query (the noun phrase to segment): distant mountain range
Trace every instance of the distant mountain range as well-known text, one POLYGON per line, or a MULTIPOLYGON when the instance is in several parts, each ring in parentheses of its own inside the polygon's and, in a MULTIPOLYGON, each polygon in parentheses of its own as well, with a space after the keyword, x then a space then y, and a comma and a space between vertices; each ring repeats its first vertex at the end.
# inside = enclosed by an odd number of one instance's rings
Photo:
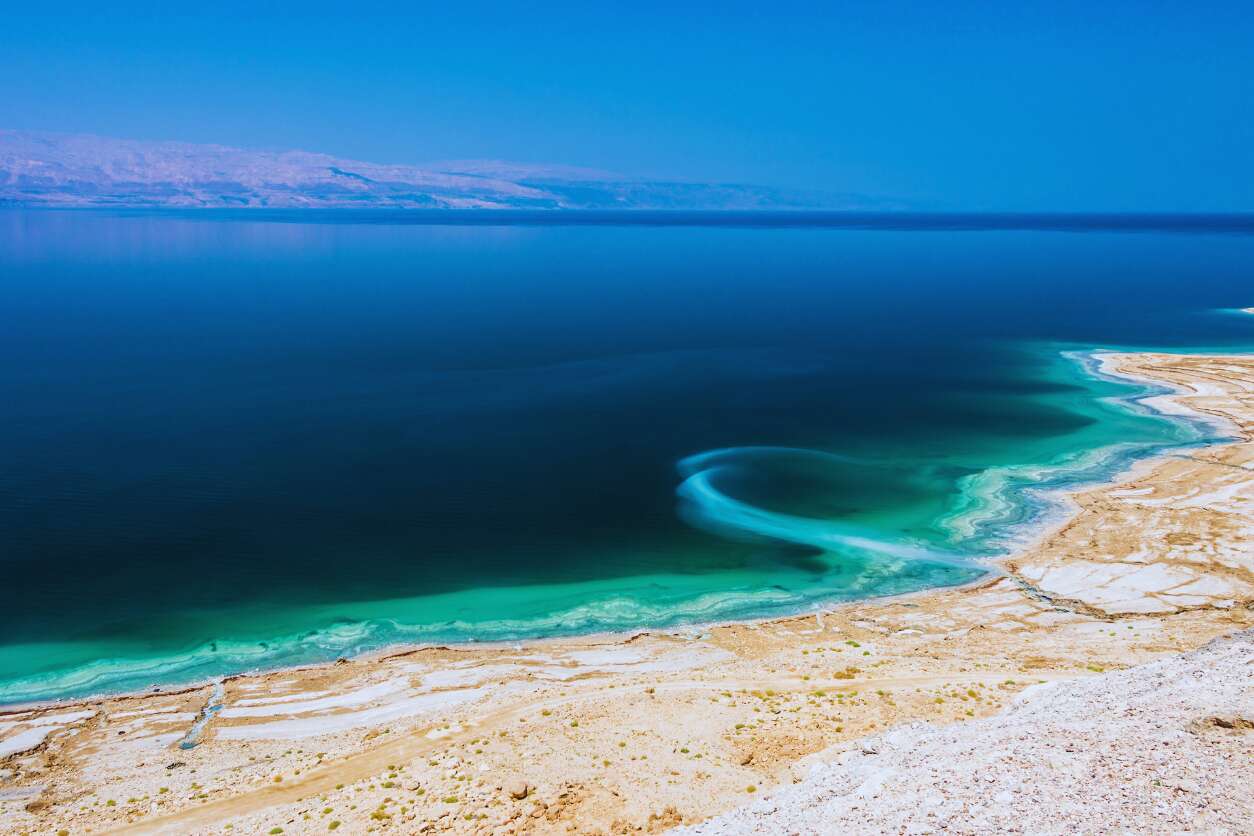
POLYGON ((612 209, 811 209, 884 210, 906 207, 865 196, 772 188, 751 185, 654 180, 566 166, 541 166, 482 160, 445 161, 418 166, 369 163, 302 151, 256 151, 216 145, 125 140, 94 136, 0 130, 0 205, 76 207, 261 208, 475 208, 612 209))

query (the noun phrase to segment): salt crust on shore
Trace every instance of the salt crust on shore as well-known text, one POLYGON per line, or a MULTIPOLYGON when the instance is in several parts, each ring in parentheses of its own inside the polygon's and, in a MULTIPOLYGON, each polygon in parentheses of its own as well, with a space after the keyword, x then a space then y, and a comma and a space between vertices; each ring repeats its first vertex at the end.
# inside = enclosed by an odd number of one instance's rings
POLYGON ((1174 612, 1198 606, 1230 607, 1254 597, 1254 451, 1247 442, 1254 430, 1254 380, 1247 358, 1174 358, 1170 355, 1104 354, 1099 355, 1104 372, 1173 386, 1179 394, 1149 398, 1160 410, 1170 402, 1173 414, 1200 414, 1245 438, 1247 443, 1208 449, 1193 456, 1179 456, 1155 469, 1159 477, 1150 486, 1088 492, 1077 498, 1080 506, 1098 512, 1073 518, 1062 532, 1075 536, 1077 526, 1089 537, 1090 554, 1061 564, 1044 549, 1011 561, 1012 569, 1050 599, 1081 605, 1103 615, 1174 612), (1199 479, 1198 464, 1210 465, 1199 479))
MULTIPOLYGON (((206 720, 200 744, 186 751, 177 746, 213 699, 214 688, 108 698, 0 714, 0 833, 108 831, 182 833, 326 832, 329 820, 342 821, 341 834, 369 829, 482 833, 653 832, 717 815, 772 789, 802 780, 815 762, 838 762, 842 750, 887 749, 900 733, 927 746, 960 747, 994 733, 984 726, 1032 683, 1141 676, 1108 671, 1162 659, 1254 625, 1254 502, 1254 357, 1102 355, 1108 370, 1171 384, 1174 409, 1202 411, 1241 439, 1139 468, 1125 483, 1075 493, 1076 515, 1004 563, 1005 574, 974 586, 841 606, 810 615, 675 631, 530 642, 516 647, 470 646, 401 650, 338 664, 231 678, 221 684, 224 708, 206 720)), ((971 806, 950 816, 948 831, 964 833, 1004 801, 1030 821, 1032 800, 1063 815, 1091 791, 1127 799, 1106 805, 1082 801, 1094 830, 1118 828, 1150 799, 1181 820, 1193 809, 1195 829, 1218 829, 1248 810, 1226 790, 1229 774, 1216 767, 1194 775, 1182 761, 1175 777, 1191 782, 1160 799, 1156 762, 1177 764, 1170 746, 1193 746, 1179 736, 1147 753, 1130 747, 1086 788, 1069 782, 1067 769, 1029 789, 983 792, 986 814, 971 806), (1155 776, 1124 786, 1122 774, 1155 776)), ((1081 699, 1033 691, 1006 722, 1051 722, 1094 743, 1083 768, 1101 768, 1100 731, 1090 730, 1084 713, 1100 711, 1104 685, 1081 699)), ((1242 746, 1249 764, 1248 702, 1230 701, 1225 714, 1236 726, 1217 746, 1242 746)), ((1225 680, 1210 684, 1205 666, 1195 692, 1161 711, 1199 705, 1205 693, 1227 694, 1225 680)), ((921 802, 906 830, 937 830, 921 802)))

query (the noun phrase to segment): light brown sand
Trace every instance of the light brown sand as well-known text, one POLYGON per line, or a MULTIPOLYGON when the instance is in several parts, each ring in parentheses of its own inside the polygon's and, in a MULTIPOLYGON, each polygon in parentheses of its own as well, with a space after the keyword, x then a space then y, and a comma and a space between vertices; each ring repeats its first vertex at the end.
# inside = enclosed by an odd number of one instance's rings
POLYGON ((524 646, 431 648, 318 667, 227 680, 224 711, 208 723, 201 746, 183 751, 176 746, 212 693, 208 686, 174 694, 122 697, 0 717, 0 744, 39 742, 0 761, 0 831, 7 832, 323 833, 400 832, 653 832, 704 819, 801 777, 822 750, 908 721, 962 722, 996 713, 1029 683, 1093 676, 1194 648, 1254 622, 1254 357, 1135 354, 1109 358, 1121 370, 1179 385, 1176 402, 1234 422, 1243 440, 1163 460, 1123 484, 1081 492, 1073 519, 1006 563, 1007 574, 971 587, 837 607, 817 615, 630 636, 528 642, 524 646))

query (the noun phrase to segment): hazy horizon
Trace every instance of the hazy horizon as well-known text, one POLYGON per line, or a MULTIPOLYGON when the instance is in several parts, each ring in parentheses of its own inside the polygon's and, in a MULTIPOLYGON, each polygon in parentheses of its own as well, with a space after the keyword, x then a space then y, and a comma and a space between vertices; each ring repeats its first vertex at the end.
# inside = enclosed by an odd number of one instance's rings
POLYGON ((1246 4, 1156 4, 1151 14, 1138 4, 1037 3, 1011 9, 989 4, 849 3, 835 9, 786 2, 765 13, 751 4, 586 7, 574 4, 525 11, 475 4, 398 12, 375 6, 344 17, 328 5, 306 4, 300 14, 231 3, 208 12, 126 1, 103 11, 90 3, 10 11, 0 38, 0 83, 5 91, 4 128, 274 150, 300 149, 382 165, 454 160, 496 160, 608 170, 642 178, 863 194, 946 210, 1235 211, 1254 209, 1249 183, 1254 179, 1254 108, 1248 107, 1254 76, 1254 13, 1246 4))

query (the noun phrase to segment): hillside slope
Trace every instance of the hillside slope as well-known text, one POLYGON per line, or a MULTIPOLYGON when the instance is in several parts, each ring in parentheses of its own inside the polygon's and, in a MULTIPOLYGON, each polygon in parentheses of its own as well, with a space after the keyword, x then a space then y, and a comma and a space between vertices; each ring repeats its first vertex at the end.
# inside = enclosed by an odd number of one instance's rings
POLYGON ((94 136, 0 130, 0 204, 72 207, 353 208, 709 209, 899 209, 891 203, 859 196, 784 190, 750 185, 648 180, 565 166, 536 166, 494 161, 462 160, 419 166, 369 163, 302 151, 256 151, 216 145, 112 139, 94 136))

